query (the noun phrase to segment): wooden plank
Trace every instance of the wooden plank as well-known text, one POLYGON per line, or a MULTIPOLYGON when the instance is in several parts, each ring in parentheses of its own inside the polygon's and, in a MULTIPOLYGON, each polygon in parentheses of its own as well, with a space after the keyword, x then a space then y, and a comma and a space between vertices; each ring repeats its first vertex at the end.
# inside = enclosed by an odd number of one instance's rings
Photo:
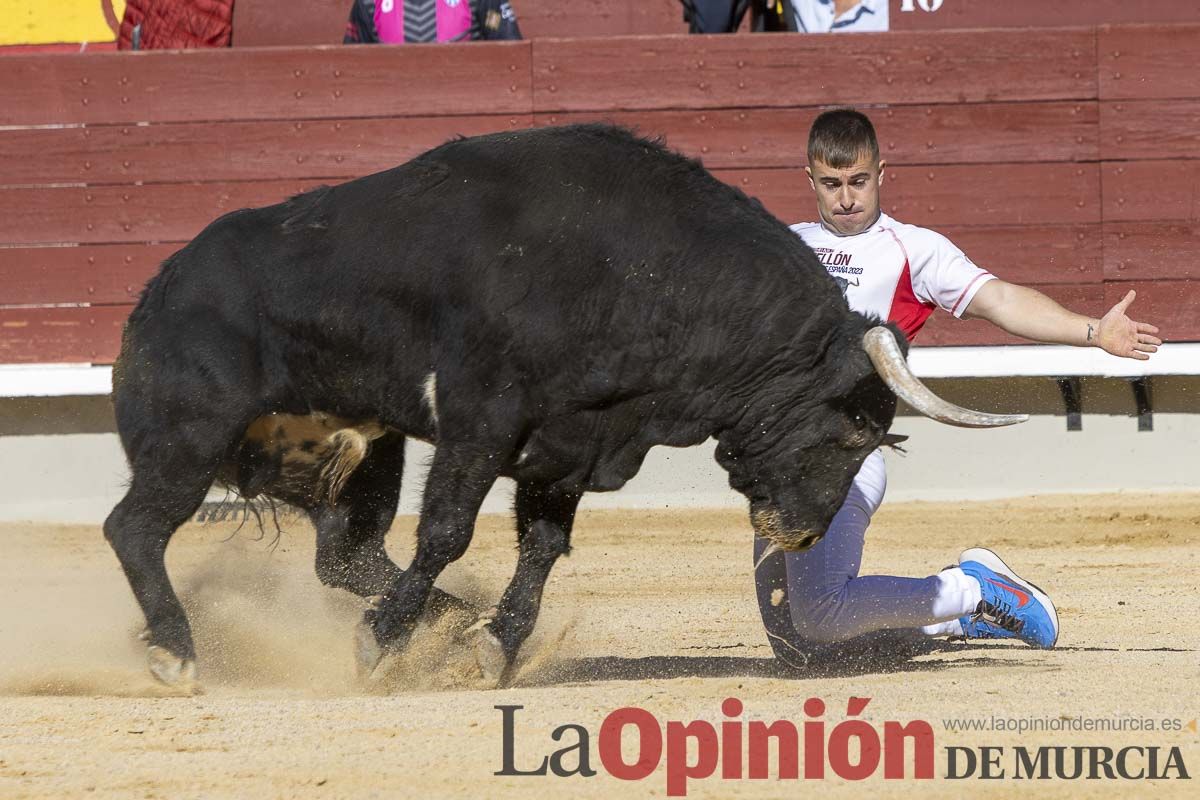
MULTIPOLYGON (((681 3, 677 0, 633 0, 630 33, 640 35, 654 35, 687 34, 687 25, 683 20, 681 3)), ((539 3, 555 2, 553 0, 534 0, 539 3)), ((522 1, 522 7, 526 4, 522 1)))
MULTIPOLYGON (((1017 164, 1009 165, 964 165, 889 168, 881 196, 883 211, 904 222, 937 228, 952 226, 1037 225, 1099 223, 1100 219, 1099 180, 1096 164, 1017 164), (1037 192, 1030 192, 1030 186, 1038 186, 1037 192)), ((789 222, 812 219, 816 211, 807 177, 801 169, 776 169, 768 170, 714 170, 717 177, 760 199, 773 214, 789 222)))
POLYGON ((961 249, 976 263, 1004 280, 1025 285, 1098 283, 1104 278, 1103 261, 1103 243, 1100 224, 1076 225, 1023 225, 988 227, 963 227, 951 226, 937 229, 961 249))
POLYGON ((513 5, 523 36, 529 39, 553 37, 586 37, 627 35, 639 32, 634 30, 632 24, 632 3, 628 0, 513 0, 513 5))
MULTIPOLYGON (((971 28, 1036 27, 1046 25, 1049 12, 1045 0, 1006 0, 1002 3, 991 0, 947 0, 931 12, 924 11, 919 3, 914 3, 912 12, 902 12, 900 0, 890 0, 889 27, 894 31, 922 31, 971 28)), ((1061 0, 1053 5, 1052 24, 1058 26, 1083 26, 1130 23, 1183 23, 1196 21, 1197 9, 1194 0, 1153 0, 1149 2, 1131 2, 1127 0, 1061 0)))
POLYGON ((472 113, 527 113, 531 112, 530 44, 525 42, 447 44, 436 47, 342 47, 214 49, 87 54, 69 58, 51 55, 14 56, 4 60, 5 79, 0 82, 0 125, 205 121, 220 119, 336 119, 350 117, 419 116, 472 113), (435 75, 437 80, 411 80, 412 75, 435 75))
POLYGON ((254 207, 275 203, 312 186, 312 182, 290 181, 266 181, 253 183, 174 184, 81 188, 71 187, 12 189, 0 191, 0 244, 33 244, 67 242, 89 244, 187 241, 221 214, 241 208, 254 207))
POLYGON ((534 111, 542 112, 772 106, 777 107, 855 103, 905 104, 1086 99, 1096 98, 1094 31, 1077 29, 872 34, 870 47, 855 50, 853 81, 829 66, 845 60, 846 38, 784 34, 696 37, 637 37, 590 40, 586 49, 573 41, 540 40, 533 43, 534 111))
POLYGON ((84 52, 109 51, 116 51, 118 44, 114 41, 108 42, 86 42, 34 45, 10 45, 0 46, 0 58, 18 55, 39 54, 78 54, 84 52))
POLYGON ((132 305, 83 307, 0 309, 0 363, 112 363, 119 351, 123 323, 132 309, 132 305))
POLYGON ((1100 106, 1100 158, 1107 160, 1138 160, 1148 158, 1200 158, 1200 99, 1161 100, 1104 102, 1100 106))
MULTIPOLYGON (((276 202, 314 185, 313 181, 282 180, 238 183, 192 183, 127 186, 22 188, 0 191, 0 244, 81 243, 89 244, 186 241, 220 214, 239 208, 260 206, 276 202)), ((884 210, 901 221, 934 227, 1029 225, 1037 226, 1076 225, 1098 222, 1097 171, 1094 165, 1032 164, 892 168, 883 194, 884 210), (1030 196, 1027 187, 1036 183, 1045 189, 1030 196), (984 194, 969 188, 986 185, 984 194)), ((816 212, 807 177, 801 169, 715 170, 716 176, 761 199, 771 212, 789 222, 812 218, 816 212)), ((1081 229, 1039 235, 1037 248, 1052 247, 1048 257, 1073 259, 1081 229)), ((988 253, 1003 253, 999 237, 988 253)))
POLYGON ((1200 223, 1128 222, 1106 221, 1103 225, 1104 244, 1103 249, 1105 278, 1109 280, 1140 281, 1179 279, 1200 280, 1200 223))
MULTIPOLYGON (((318 182, 283 180, 239 183, 191 183, 124 186, 23 188, 0 191, 0 244, 166 242, 189 240, 218 215, 236 209, 276 203, 318 182)), ((891 168, 883 195, 884 210, 901 221, 934 227, 968 226, 1081 224, 1100 220, 1095 164, 925 166, 891 168), (1037 184, 1042 190, 1031 194, 1027 187, 1037 184), (987 192, 973 190, 983 185, 987 192)), ((790 222, 815 214, 807 178, 800 169, 764 170, 717 170, 716 176, 761 199, 771 212, 790 222)))
POLYGON ((88 303, 93 304, 123 304, 136 301, 145 282, 156 271, 163 260, 181 247, 182 243, 147 245, 105 245, 0 249, 0 305, 88 303))
MULTIPOLYGON (((348 178, 395 166, 456 135, 467 136, 533 125, 532 115, 501 115, 296 121, 213 122, 0 130, 0 185, 89 184, 292 178, 348 178)), ((954 106, 919 106, 870 111, 876 119, 884 158, 909 164, 980 163, 1031 161, 1095 160, 1098 149, 1095 103, 1019 103, 954 106)), ((538 116, 538 124, 555 124, 604 119, 631 126, 648 135, 665 135, 670 145, 700 158, 713 169, 803 165, 807 130, 818 110, 805 108, 562 114, 538 116)))
MULTIPOLYGON (((939 310, 934 312, 925 326, 917 335, 916 344, 923 346, 1017 344, 1029 344, 1028 340, 1010 335, 988 322, 980 319, 957 319, 939 310)), ((1078 313, 1097 317, 1110 307, 1112 303, 1106 304, 1105 289, 1101 283, 1092 284, 1052 285, 1039 285, 1038 289, 1069 309, 1078 313)))
POLYGON ((1200 220, 1200 195, 1196 188, 1200 179, 1200 161, 1138 161, 1107 163, 1102 167, 1103 217, 1105 221, 1136 221, 1200 220))
POLYGON ((789 224, 814 217, 816 213, 807 178, 803 169, 783 169, 713 170, 714 176, 762 202, 768 211, 781 220, 789 224))
MULTIPOLYGON (((1098 155, 1098 108, 1094 102, 1049 102, 937 106, 929 105, 863 109, 875 123, 882 157, 897 164, 942 164, 1095 160, 1098 155)), ((699 111, 628 111, 537 114, 534 121, 541 126, 589 121, 607 121, 633 128, 647 136, 664 136, 669 146, 701 159, 709 168, 795 167, 806 164, 807 133, 820 108, 768 108, 764 109, 718 109, 699 111)))
POLYGON ((1156 281, 1111 282, 1105 283, 1105 305, 1110 307, 1123 298, 1129 289, 1136 289, 1137 295, 1130 309, 1132 319, 1156 325, 1160 330, 1160 337, 1167 341, 1200 341, 1200 281, 1154 280, 1156 281))
MULTIPOLYGON (((183 243, 153 245, 97 245, 0 249, 0 305, 62 304, 67 303, 118 304, 135 301, 146 280, 156 272, 161 262, 183 243)), ((1103 278, 1099 225, 1047 226, 950 227, 940 230, 978 264, 1011 282, 1033 285, 1099 282, 1103 278)), ((1119 266, 1112 273, 1122 279, 1165 277, 1200 277, 1200 245, 1183 230, 1171 239, 1181 249, 1176 258, 1174 270, 1149 271, 1135 263, 1126 268, 1119 266)), ((1147 231, 1135 234, 1153 245, 1155 238, 1147 231)), ((1115 236, 1105 227, 1110 243, 1115 236)))
POLYGON ((416 117, 299 121, 216 122, 10 130, 0 132, 0 185, 36 185, 69 183, 106 184, 230 180, 315 179, 347 179, 396 166, 456 136, 467 136, 531 126, 532 115, 416 117))
POLYGON ((557 37, 584 38, 603 36, 687 34, 687 26, 683 19, 681 3, 677 0, 518 0, 513 1, 523 36, 530 39, 557 37))
MULTIPOLYGON (((1180 25, 1170 26, 1137 25, 1102 28, 1098 31, 1099 75, 1099 93, 1102 100, 1142 100, 1166 98, 1200 98, 1200 50, 1200 24, 1180 25)), ((1197 12, 1193 4, 1193 16, 1197 12)), ((1139 7, 1149 4, 1139 3, 1139 7)))
POLYGON ((353 0, 309 0, 299 3, 288 0, 236 0, 233 10, 232 47, 265 46, 334 45, 341 44, 353 0))

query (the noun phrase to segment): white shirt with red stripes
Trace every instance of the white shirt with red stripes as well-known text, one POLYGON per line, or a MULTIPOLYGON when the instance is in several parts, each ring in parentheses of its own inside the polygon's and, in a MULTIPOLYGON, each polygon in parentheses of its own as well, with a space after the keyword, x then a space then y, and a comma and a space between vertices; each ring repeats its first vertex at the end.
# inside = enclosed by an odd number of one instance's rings
POLYGON ((946 237, 932 230, 899 222, 882 213, 874 225, 859 234, 845 236, 834 234, 819 223, 800 223, 790 226, 814 251, 821 262, 842 288, 851 309, 896 323, 911 342, 935 309, 939 307, 959 318, 982 285, 995 277, 976 265, 946 237))

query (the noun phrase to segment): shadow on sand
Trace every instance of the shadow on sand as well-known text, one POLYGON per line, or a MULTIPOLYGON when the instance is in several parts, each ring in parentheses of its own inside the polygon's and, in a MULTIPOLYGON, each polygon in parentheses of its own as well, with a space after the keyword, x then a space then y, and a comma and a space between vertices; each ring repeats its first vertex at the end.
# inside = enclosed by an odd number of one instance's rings
POLYGON ((720 655, 677 655, 630 658, 615 656, 561 659, 528 674, 519 674, 513 686, 544 686, 605 681, 658 680, 685 678, 725 678, 738 677, 789 680, 823 679, 885 673, 930 672, 1001 665, 1012 667, 1021 663, 987 655, 1010 649, 1027 649, 1022 645, 988 645, 938 641, 917 642, 906 640, 887 646, 877 639, 867 645, 814 648, 803 654, 798 651, 771 657, 720 655), (919 660, 939 653, 955 653, 968 657, 956 659, 919 660))

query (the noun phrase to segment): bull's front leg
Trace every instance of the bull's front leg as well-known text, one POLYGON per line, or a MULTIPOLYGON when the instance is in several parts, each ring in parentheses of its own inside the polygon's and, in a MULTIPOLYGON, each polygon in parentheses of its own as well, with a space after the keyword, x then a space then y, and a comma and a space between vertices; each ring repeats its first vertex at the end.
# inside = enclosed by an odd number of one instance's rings
POLYGON ((557 491, 546 486, 519 482, 516 495, 519 553, 515 573, 495 611, 476 626, 474 646, 477 663, 486 682, 494 686, 506 681, 519 649, 534 628, 539 613, 542 594, 552 567, 559 557, 569 552, 571 531, 576 510, 582 495, 576 492, 557 491))
POLYGON ((427 602, 435 581, 446 566, 464 554, 471 540, 479 507, 496 478, 504 459, 502 454, 477 445, 458 443, 439 443, 427 478, 422 511, 417 533, 417 549, 410 568, 392 582, 376 607, 367 611, 357 633, 357 658, 360 676, 369 677, 386 653, 399 651, 406 645, 427 602))

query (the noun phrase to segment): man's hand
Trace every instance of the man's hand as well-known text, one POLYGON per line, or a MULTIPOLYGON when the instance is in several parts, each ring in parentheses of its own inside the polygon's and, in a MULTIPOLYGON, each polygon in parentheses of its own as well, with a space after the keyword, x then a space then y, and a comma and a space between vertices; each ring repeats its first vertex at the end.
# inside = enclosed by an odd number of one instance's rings
POLYGON ((1156 352, 1162 341, 1153 334, 1158 334, 1158 328, 1152 325, 1135 321, 1129 318, 1125 312, 1136 296, 1135 291, 1130 290, 1127 295, 1103 316, 1093 331, 1093 326, 1089 324, 1089 340, 1109 353, 1116 356, 1145 360, 1149 358, 1148 354, 1156 352))

